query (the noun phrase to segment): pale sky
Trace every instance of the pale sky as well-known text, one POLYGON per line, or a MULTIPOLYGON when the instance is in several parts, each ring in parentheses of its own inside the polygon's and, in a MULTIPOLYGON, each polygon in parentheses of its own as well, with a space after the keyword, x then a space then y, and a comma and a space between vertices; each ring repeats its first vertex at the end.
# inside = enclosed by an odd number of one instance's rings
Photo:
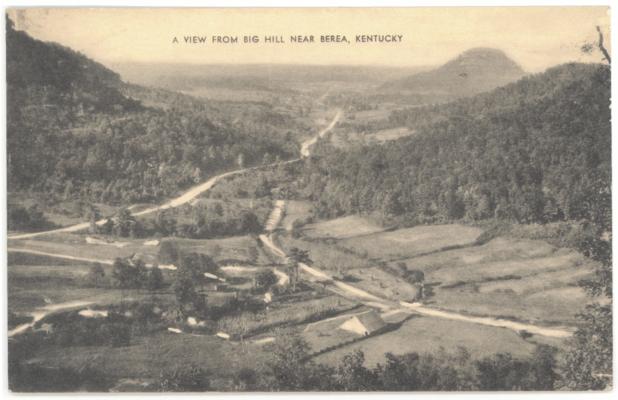
POLYGON ((306 9, 233 9, 63 8, 32 8, 24 10, 10 9, 8 13, 20 29, 41 40, 58 42, 105 64, 121 62, 152 62, 205 64, 230 63, 275 63, 376 65, 400 66, 439 65, 472 47, 492 47, 501 49, 528 71, 537 72, 557 64, 570 61, 592 62, 602 60, 598 51, 587 57, 579 51, 583 42, 597 40, 595 26, 600 25, 605 33, 606 47, 609 48, 609 7, 464 7, 458 8, 306 9), (286 44, 211 44, 213 34, 238 36, 241 43, 243 35, 282 35, 286 44), (386 34, 403 35, 402 43, 355 43, 355 35, 386 34), (345 35, 351 44, 319 43, 321 34, 345 35), (290 44, 289 35, 314 35, 317 43, 290 44), (183 44, 184 36, 207 36, 208 44, 183 44), (174 36, 180 43, 173 43, 174 36))

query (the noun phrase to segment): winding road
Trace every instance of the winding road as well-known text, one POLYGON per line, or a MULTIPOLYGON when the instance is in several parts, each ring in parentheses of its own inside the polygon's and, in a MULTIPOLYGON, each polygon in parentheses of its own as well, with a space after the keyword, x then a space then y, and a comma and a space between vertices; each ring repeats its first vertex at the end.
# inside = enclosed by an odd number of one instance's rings
MULTIPOLYGON (((498 318, 470 316, 427 307, 420 303, 395 302, 386 298, 382 298, 354 286, 338 280, 321 270, 299 262, 300 270, 312 276, 318 280, 333 285, 328 288, 335 293, 341 296, 354 299, 372 308, 377 308, 382 311, 389 310, 396 310, 404 312, 410 312, 445 319, 462 321, 477 324, 508 329, 516 331, 524 331, 543 336, 557 338, 567 338, 572 336, 572 332, 564 328, 553 328, 524 323, 498 318)), ((260 239, 267 248, 274 254, 283 258, 287 257, 285 252, 275 242, 272 233, 260 235, 260 239)))
MULTIPOLYGON (((355 299, 371 307, 383 310, 394 310, 417 313, 435 317, 509 329, 517 331, 523 330, 536 334, 549 337, 564 338, 571 336, 572 331, 561 328, 550 328, 491 317, 475 317, 431 308, 418 303, 395 302, 375 295, 334 278, 328 274, 314 267, 301 263, 299 267, 301 271, 312 276, 318 280, 329 283, 329 289, 339 295, 355 299)), ((158 206, 149 208, 138 212, 132 215, 140 216, 171 208, 175 208, 188 203, 210 189, 223 178, 257 169, 261 166, 241 169, 220 174, 190 189, 178 197, 158 206)), ((285 201, 277 200, 265 227, 265 233, 258 236, 263 244, 275 255, 282 258, 287 258, 286 253, 275 244, 273 233, 282 218, 285 201)), ((294 162, 309 156, 311 147, 335 127, 342 115, 342 111, 338 110, 329 125, 324 128, 315 136, 302 143, 300 152, 301 158, 273 164, 271 166, 294 162)), ((54 233, 69 232, 75 232, 88 228, 90 223, 86 222, 53 230, 40 232, 11 235, 7 239, 25 239, 54 233)), ((111 264, 111 260, 94 259, 49 253, 26 249, 9 247, 7 251, 23 252, 73 260, 111 264)), ((21 326, 9 332, 9 336, 21 332, 51 312, 57 311, 63 304, 58 304, 53 309, 49 306, 41 309, 32 314, 35 319, 32 323, 21 326)), ((286 284, 289 280, 289 276, 274 268, 275 273, 279 279, 279 284, 286 284)), ((103 219, 95 223, 103 225, 108 219, 103 219)), ((77 303, 70 303, 66 307, 75 307, 77 303)))
POLYGON ((72 302, 61 303, 48 305, 37 309, 29 314, 33 318, 31 322, 19 325, 8 332, 8 337, 10 338, 26 331, 30 328, 35 326, 36 323, 49 315, 58 312, 73 309, 77 309, 94 304, 90 301, 70 301, 72 302))
MULTIPOLYGON (((245 168, 228 172, 215 176, 204 182, 191 188, 178 197, 158 206, 148 208, 132 214, 134 216, 140 216, 157 212, 162 210, 179 207, 190 202, 205 192, 209 190, 218 182, 224 178, 266 167, 264 166, 257 166, 255 167, 245 168)), ((316 135, 302 143, 300 152, 302 157, 296 159, 270 164, 270 166, 275 166, 299 161, 301 158, 308 157, 310 148, 320 139, 332 130, 342 116, 342 111, 338 109, 335 115, 331 122, 316 135)), ((6 239, 26 239, 56 233, 68 233, 81 231, 89 227, 89 222, 86 222, 51 230, 38 232, 8 235, 6 239)), ((96 222, 97 225, 104 225, 107 221, 107 217, 96 222)))

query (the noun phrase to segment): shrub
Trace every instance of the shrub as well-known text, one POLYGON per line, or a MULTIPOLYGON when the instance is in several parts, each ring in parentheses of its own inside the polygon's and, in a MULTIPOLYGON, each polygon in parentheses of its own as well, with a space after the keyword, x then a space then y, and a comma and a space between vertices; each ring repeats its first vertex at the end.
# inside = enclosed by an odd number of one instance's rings
POLYGON ((183 364, 161 371, 158 383, 158 390, 162 392, 194 392, 205 391, 210 388, 210 381, 207 372, 200 367, 193 364, 185 365, 183 364))

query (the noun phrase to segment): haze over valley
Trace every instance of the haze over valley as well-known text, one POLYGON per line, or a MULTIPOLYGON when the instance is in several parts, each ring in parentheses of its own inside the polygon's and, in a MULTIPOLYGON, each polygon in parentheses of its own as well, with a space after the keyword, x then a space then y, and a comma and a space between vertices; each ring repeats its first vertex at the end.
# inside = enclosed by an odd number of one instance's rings
POLYGON ((36 39, 7 17, 8 286, 9 386, 16 392, 327 391, 601 390, 611 388, 612 364, 610 59, 596 37, 586 49, 598 62, 562 62, 532 74, 505 48, 471 46, 440 64, 417 62, 416 66, 370 65, 320 65, 272 63, 100 62, 65 45, 36 39))

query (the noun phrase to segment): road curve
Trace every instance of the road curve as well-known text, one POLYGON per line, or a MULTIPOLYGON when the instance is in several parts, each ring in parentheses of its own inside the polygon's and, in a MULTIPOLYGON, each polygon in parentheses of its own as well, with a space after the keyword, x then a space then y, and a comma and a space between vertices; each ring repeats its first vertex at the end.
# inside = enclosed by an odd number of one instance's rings
MULTIPOLYGON (((337 280, 328 274, 316 268, 307 265, 303 263, 299 263, 299 268, 304 272, 323 282, 328 282, 337 288, 329 288, 334 292, 345 297, 353 298, 372 308, 378 308, 382 310, 391 309, 397 309, 404 312, 411 312, 445 319, 456 320, 488 326, 510 329, 516 331, 525 331, 542 336, 560 338, 567 338, 572 336, 572 331, 562 328, 552 328, 517 322, 498 318, 470 316, 447 311, 439 310, 424 306, 420 303, 409 303, 401 301, 397 303, 385 298, 381 298, 366 291, 349 284, 337 280)), ((275 244, 271 235, 260 235, 260 239, 267 248, 279 257, 286 258, 285 252, 275 244)))
POLYGON ((305 158, 310 155, 310 149, 319 139, 323 138, 326 134, 332 130, 342 116, 342 111, 338 110, 334 118, 329 125, 322 130, 315 136, 308 140, 302 143, 300 154, 301 152, 301 157, 305 158))
MULTIPOLYGON (((257 166, 255 167, 245 168, 228 172, 215 176, 204 182, 191 188, 178 197, 171 200, 161 205, 153 207, 134 213, 133 216, 140 216, 164 210, 181 206, 190 202, 200 195, 209 190, 219 181, 224 178, 258 169, 265 166, 257 166)), ((78 224, 56 229, 46 231, 9 235, 8 234, 7 239, 24 239, 57 233, 69 233, 83 230, 89 227, 89 222, 85 222, 78 224)), ((342 114, 341 110, 338 110, 335 116, 328 126, 318 132, 318 134, 311 139, 302 143, 301 148, 301 156, 306 158, 309 154, 309 148, 332 129, 336 125, 342 114)), ((273 166, 295 162, 300 160, 300 158, 271 164, 273 166)), ((107 221, 107 217, 96 222, 97 225, 104 225, 107 221)))
POLYGON ((80 308, 93 304, 93 302, 89 301, 73 301, 69 302, 49 305, 39 308, 31 313, 29 315, 33 318, 31 322, 19 325, 11 330, 8 331, 8 337, 10 338, 25 332, 30 328, 34 326, 37 322, 41 320, 48 315, 53 313, 71 309, 80 308))

